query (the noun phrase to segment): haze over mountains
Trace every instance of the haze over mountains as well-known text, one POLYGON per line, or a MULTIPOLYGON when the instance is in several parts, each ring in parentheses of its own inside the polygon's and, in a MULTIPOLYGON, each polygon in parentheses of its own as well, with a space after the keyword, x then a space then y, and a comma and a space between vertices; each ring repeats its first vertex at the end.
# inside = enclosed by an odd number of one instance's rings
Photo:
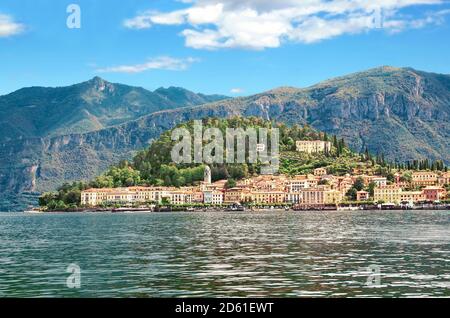
POLYGON ((193 93, 181 88, 161 88, 151 92, 145 89, 110 83, 98 77, 83 83, 61 88, 25 88, 0 98, 0 210, 21 209, 35 198, 30 192, 50 191, 65 181, 89 179, 105 170, 108 166, 122 159, 130 158, 135 151, 145 147, 164 130, 172 128, 180 122, 207 117, 257 116, 290 124, 308 124, 319 130, 344 137, 355 151, 362 151, 367 146, 372 153, 382 152, 390 160, 403 160, 424 158, 441 159, 450 164, 450 76, 419 71, 408 68, 382 67, 329 80, 307 88, 280 88, 248 97, 231 99, 218 95, 211 96, 193 93))

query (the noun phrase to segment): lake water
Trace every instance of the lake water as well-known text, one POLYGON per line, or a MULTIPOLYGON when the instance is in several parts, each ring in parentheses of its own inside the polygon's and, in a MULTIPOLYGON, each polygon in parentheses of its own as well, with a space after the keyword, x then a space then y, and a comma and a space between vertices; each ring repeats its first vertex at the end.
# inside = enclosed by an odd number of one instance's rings
POLYGON ((358 211, 345 212, 179 213, 119 214, 47 214, 43 215, 0 213, 0 297, 167 297, 184 296, 189 297, 218 296, 295 297, 304 296, 367 297, 450 296, 450 211, 390 212, 358 211), (81 271, 79 277, 67 271, 69 264, 75 264, 81 271), (67 288, 67 277, 70 282, 80 282, 80 288, 67 288))

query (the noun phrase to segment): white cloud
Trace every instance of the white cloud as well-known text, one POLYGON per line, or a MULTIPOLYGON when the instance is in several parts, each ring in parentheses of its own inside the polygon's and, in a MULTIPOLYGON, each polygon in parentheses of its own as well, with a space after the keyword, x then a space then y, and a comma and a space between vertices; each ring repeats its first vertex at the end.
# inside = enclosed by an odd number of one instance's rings
POLYGON ((131 19, 128 19, 123 22, 123 25, 128 28, 135 29, 146 29, 152 27, 151 16, 153 13, 148 12, 137 16, 131 19))
POLYGON ((11 16, 3 14, 0 13, 0 37, 7 37, 21 33, 25 28, 26 27, 22 24, 15 22, 13 18, 11 16))
POLYGON ((100 73, 139 73, 150 70, 163 70, 180 71, 185 70, 193 63, 199 60, 194 58, 188 57, 190 58, 179 59, 166 56, 161 57, 153 58, 142 64, 113 66, 102 68, 95 70, 100 73))
POLYGON ((240 94, 244 92, 245 91, 241 88, 232 88, 230 91, 230 93, 235 94, 240 94))
POLYGON ((374 1, 360 0, 209 0, 183 1, 187 8, 164 13, 149 11, 123 22, 126 27, 135 29, 148 28, 155 24, 172 25, 186 25, 185 29, 180 34, 185 37, 186 46, 199 49, 241 48, 254 49, 275 48, 288 41, 304 43, 313 43, 346 34, 353 34, 367 32, 373 29, 382 28, 378 24, 382 22, 382 27, 389 32, 396 32, 409 28, 419 28, 431 24, 438 24, 442 19, 443 14, 432 13, 419 17, 409 17, 404 15, 403 9, 414 6, 426 6, 434 8, 443 4, 445 0, 380 0, 374 1))

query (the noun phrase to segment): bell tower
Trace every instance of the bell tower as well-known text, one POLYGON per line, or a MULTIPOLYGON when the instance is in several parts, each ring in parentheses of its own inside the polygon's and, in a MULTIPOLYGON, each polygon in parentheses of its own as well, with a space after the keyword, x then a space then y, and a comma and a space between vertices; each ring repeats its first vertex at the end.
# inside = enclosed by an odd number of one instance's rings
POLYGON ((211 170, 209 166, 206 166, 204 172, 204 183, 207 184, 211 184, 211 170))

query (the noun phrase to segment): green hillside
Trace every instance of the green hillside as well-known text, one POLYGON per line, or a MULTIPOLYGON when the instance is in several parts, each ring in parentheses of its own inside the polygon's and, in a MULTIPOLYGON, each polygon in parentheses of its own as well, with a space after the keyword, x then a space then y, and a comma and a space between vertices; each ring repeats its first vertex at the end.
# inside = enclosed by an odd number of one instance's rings
MULTIPOLYGON (((270 130, 278 127, 280 135, 280 167, 279 174, 294 175, 312 173, 315 168, 326 167, 329 172, 336 175, 343 175, 352 172, 355 167, 364 170, 370 170, 386 175, 390 173, 391 168, 381 156, 375 158, 367 154, 356 154, 349 149, 342 138, 335 136, 329 136, 325 133, 319 132, 308 126, 301 127, 296 125, 290 127, 284 124, 272 122, 253 117, 247 118, 236 117, 227 119, 210 118, 202 120, 203 129, 212 128, 219 128, 225 136, 226 128, 265 128, 270 130), (332 142, 332 149, 324 153, 310 154, 300 153, 295 150, 295 144, 296 140, 323 140, 332 142)), ((80 191, 89 188, 123 187, 140 185, 145 186, 153 185, 160 186, 185 186, 198 184, 203 178, 204 164, 174 164, 171 157, 171 150, 178 141, 171 141, 172 130, 168 130, 152 143, 150 147, 137 153, 131 161, 123 161, 119 164, 111 167, 108 171, 89 182, 77 182, 62 185, 57 193, 48 193, 43 195, 40 200, 41 205, 50 206, 54 208, 62 208, 73 207, 79 204, 80 191)), ((237 180, 260 174, 261 162, 237 164, 211 164, 213 181, 227 179, 231 185, 237 180)), ((185 128, 193 134, 194 120, 179 125, 175 128, 185 128)), ((204 141, 204 145, 210 143, 204 141)))

